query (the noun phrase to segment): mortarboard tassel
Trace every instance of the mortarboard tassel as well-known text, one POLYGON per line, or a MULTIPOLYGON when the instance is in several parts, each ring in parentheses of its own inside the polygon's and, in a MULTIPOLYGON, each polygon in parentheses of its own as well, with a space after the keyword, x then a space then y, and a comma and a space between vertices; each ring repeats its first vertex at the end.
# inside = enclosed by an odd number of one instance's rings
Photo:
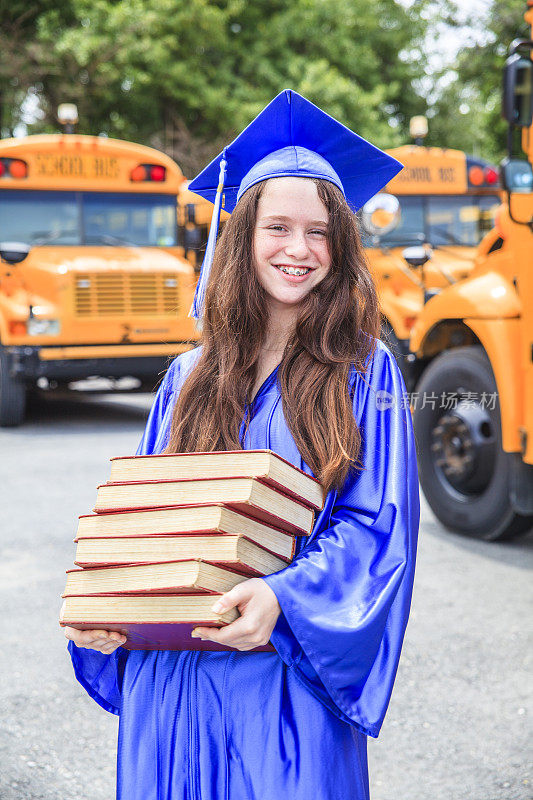
POLYGON ((220 166, 219 179, 214 202, 214 206, 207 244, 198 282, 189 315, 197 320, 202 319, 206 288, 208 282, 216 244, 219 226, 222 196, 225 182, 227 161, 226 160, 226 149, 223 150, 220 166))

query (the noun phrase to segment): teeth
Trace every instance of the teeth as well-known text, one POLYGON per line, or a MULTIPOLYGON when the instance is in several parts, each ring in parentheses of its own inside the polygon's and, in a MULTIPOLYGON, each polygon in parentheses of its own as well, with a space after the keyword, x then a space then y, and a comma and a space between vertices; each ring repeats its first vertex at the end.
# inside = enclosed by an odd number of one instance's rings
POLYGON ((281 267, 277 267, 286 274, 296 276, 301 276, 307 274, 310 270, 310 268, 303 268, 285 267, 279 266, 281 267))

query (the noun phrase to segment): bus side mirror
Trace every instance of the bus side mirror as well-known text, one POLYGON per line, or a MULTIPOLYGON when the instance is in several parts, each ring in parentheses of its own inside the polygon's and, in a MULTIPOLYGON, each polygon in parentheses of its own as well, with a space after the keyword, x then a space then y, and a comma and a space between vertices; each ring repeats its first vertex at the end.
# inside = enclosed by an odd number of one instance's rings
POLYGON ((508 192, 521 193, 529 193, 533 192, 533 168, 530 162, 520 159, 512 159, 506 158, 501 162, 500 169, 501 181, 504 189, 508 192))
POLYGON ((506 59, 503 75, 503 116, 510 124, 521 127, 529 127, 533 120, 533 61, 529 58, 522 56, 517 52, 506 59))
POLYGON ((398 198, 390 194, 380 192, 365 203, 361 211, 360 219, 364 231, 373 236, 383 236, 396 228, 400 222, 401 216, 401 210, 398 198))
POLYGON ((31 248, 30 245, 19 242, 0 242, 0 256, 2 260, 12 265, 22 262, 27 256, 31 248))
POLYGON ((413 246, 402 249, 402 256, 409 265, 414 268, 423 267, 431 258, 432 254, 430 250, 422 246, 413 246))

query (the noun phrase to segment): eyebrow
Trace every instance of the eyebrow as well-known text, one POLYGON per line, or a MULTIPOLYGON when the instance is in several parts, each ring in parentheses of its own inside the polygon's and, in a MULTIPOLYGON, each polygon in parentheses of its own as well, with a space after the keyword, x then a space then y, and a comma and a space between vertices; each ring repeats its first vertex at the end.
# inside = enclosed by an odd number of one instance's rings
MULTIPOLYGON (((280 215, 271 215, 265 216, 260 218, 266 221, 291 221, 291 218, 286 216, 280 215)), ((322 225, 327 227, 328 222, 324 220, 316 220, 309 223, 311 225, 322 225)))

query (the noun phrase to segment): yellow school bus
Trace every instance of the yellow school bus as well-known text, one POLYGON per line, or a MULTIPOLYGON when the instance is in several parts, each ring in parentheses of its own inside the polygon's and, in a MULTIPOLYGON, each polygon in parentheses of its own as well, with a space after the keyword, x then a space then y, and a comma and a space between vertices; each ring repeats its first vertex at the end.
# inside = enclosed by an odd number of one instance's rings
POLYGON ((176 163, 155 149, 109 138, 71 134, 52 134, 0 140, 0 425, 17 425, 24 419, 26 394, 42 378, 60 385, 91 376, 117 377, 132 376, 153 386, 172 355, 189 348, 198 335, 193 321, 188 315, 195 284, 193 267, 180 255, 176 214, 177 195, 185 179, 176 163))
POLYGON ((399 202, 400 216, 397 226, 383 234, 363 232, 363 240, 379 291, 383 323, 382 335, 395 354, 409 388, 412 389, 420 369, 409 350, 410 333, 429 295, 468 277, 473 267, 477 247, 485 235, 493 228, 496 211, 501 201, 498 170, 489 163, 456 150, 416 145, 406 145, 386 151, 404 164, 404 168, 385 188, 382 193, 394 195, 399 202), (404 257, 405 248, 421 244, 432 250, 432 257, 423 268, 411 265, 404 257))
MULTIPOLYGON (((411 400, 417 441, 421 484, 432 510, 445 526, 460 533, 485 540, 500 540, 533 530, 533 69, 531 40, 515 40, 511 46, 504 73, 504 116, 509 124, 508 155, 501 168, 504 200, 497 213, 496 225, 479 246, 473 271, 465 281, 444 289, 426 303, 412 331, 410 343, 413 356, 424 369, 411 400), (512 150, 514 130, 520 127, 523 155, 517 158, 512 150)), ((525 19, 533 34, 533 0, 528 0, 525 19)))

